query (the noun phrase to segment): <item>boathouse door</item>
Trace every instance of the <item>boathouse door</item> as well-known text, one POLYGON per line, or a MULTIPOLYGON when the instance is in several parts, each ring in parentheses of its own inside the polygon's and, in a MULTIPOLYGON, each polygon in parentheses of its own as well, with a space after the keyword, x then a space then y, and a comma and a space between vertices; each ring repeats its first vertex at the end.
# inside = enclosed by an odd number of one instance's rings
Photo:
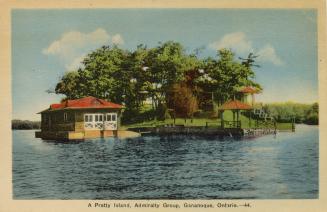
POLYGON ((117 130, 117 113, 108 113, 106 114, 105 115, 104 119, 105 125, 104 124, 105 130, 117 130))

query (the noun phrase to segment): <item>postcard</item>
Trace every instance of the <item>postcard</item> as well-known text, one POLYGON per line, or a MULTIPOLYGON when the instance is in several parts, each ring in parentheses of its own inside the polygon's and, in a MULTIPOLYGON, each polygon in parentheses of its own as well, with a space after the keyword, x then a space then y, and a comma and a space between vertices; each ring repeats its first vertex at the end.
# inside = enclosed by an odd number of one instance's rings
POLYGON ((215 1, 34 1, 2 1, 1 30, 1 95, 3 106, 0 111, 2 117, 1 186, 4 191, 0 199, 0 211, 174 211, 217 211, 221 210, 244 211, 322 211, 326 210, 325 180, 326 176, 325 111, 326 97, 323 86, 326 79, 326 9, 325 1, 215 1))

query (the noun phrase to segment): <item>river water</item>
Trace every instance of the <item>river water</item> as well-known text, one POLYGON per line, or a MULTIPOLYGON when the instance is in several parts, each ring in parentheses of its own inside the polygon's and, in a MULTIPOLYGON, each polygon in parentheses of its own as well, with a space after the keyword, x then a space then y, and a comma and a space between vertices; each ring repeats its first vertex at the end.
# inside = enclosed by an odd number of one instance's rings
POLYGON ((88 140, 83 142, 63 143, 44 141, 34 137, 34 131, 13 131, 13 199, 20 199, 237 199, 241 198, 252 199, 311 199, 319 197, 319 175, 318 168, 319 138, 317 126, 298 125, 295 133, 286 132, 250 139, 239 139, 227 138, 223 140, 215 139, 203 139, 181 136, 168 138, 148 137, 120 140, 112 138, 88 140))

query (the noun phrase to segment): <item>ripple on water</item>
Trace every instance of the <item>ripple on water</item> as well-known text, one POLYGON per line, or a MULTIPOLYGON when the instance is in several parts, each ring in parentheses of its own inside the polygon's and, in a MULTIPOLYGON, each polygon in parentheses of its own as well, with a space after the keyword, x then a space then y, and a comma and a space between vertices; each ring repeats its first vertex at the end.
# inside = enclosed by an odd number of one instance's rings
POLYGON ((13 131, 13 186, 15 199, 235 199, 250 198, 269 199, 298 198, 318 198, 318 142, 318 127, 298 126, 296 133, 280 133, 275 137, 270 135, 254 139, 234 140, 230 138, 225 140, 219 139, 202 139, 194 137, 176 136, 167 138, 153 137, 145 137, 121 140, 112 138, 69 143, 49 142, 34 138, 34 131, 13 131))

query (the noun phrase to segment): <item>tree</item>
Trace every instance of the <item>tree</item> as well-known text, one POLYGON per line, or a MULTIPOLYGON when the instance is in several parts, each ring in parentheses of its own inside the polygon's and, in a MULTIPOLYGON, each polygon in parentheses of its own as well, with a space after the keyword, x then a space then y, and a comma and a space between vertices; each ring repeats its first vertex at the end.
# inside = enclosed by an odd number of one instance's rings
POLYGON ((314 103, 310 108, 310 109, 306 111, 305 120, 303 121, 307 124, 318 125, 319 123, 319 107, 318 103, 314 103))
POLYGON ((260 85, 253 81, 255 75, 251 68, 247 64, 242 64, 235 60, 235 55, 231 50, 225 49, 219 50, 217 55, 218 59, 216 60, 210 57, 204 60, 204 70, 202 76, 197 79, 198 83, 205 92, 212 92, 218 104, 222 104, 229 99, 233 99, 237 94, 240 87, 245 86, 253 86, 261 89, 260 85))
POLYGON ((126 84, 129 80, 129 75, 127 70, 122 69, 122 63, 126 60, 128 56, 128 52, 124 51, 116 46, 111 47, 107 46, 104 46, 87 55, 87 56, 83 61, 84 69, 79 70, 80 75, 81 89, 84 95, 91 95, 100 98, 102 98, 119 103, 123 103, 123 96, 124 92, 122 90, 126 84))
POLYGON ((67 99, 74 99, 89 96, 100 98, 125 105, 125 110, 124 115, 128 118, 136 115, 140 112, 143 101, 148 98, 152 99, 154 113, 163 118, 167 112, 167 103, 172 99, 184 105, 185 116, 191 116, 197 109, 201 90, 204 92, 210 92, 215 95, 215 99, 220 103, 232 98, 236 95, 238 88, 245 85, 251 85, 260 88, 260 86, 254 82, 254 73, 251 68, 253 60, 241 63, 235 60, 235 56, 230 50, 224 49, 218 50, 217 59, 209 58, 202 60, 197 57, 198 50, 195 54, 187 54, 181 44, 173 41, 169 41, 152 48, 148 48, 144 45, 138 45, 135 51, 122 50, 117 46, 103 46, 89 53, 82 62, 83 67, 75 71, 69 72, 64 75, 57 84, 55 90, 56 94, 64 94, 67 99), (182 96, 178 96, 170 93, 171 89, 178 89, 182 96), (187 99, 181 100, 182 97, 187 99))
POLYGON ((186 82, 184 82, 173 85, 171 90, 173 91, 169 96, 169 104, 174 111, 174 115, 181 117, 188 118, 194 117, 193 116, 193 115, 198 109, 198 101, 196 96, 194 95, 192 87, 188 86, 186 82))
POLYGON ((79 72, 75 71, 70 71, 72 72, 68 72, 62 76, 61 80, 58 82, 55 88, 55 93, 60 94, 64 94, 69 99, 74 99, 82 97, 79 89, 79 72))
POLYGON ((255 67, 260 67, 259 65, 255 64, 255 60, 254 59, 260 56, 258 55, 254 55, 253 53, 249 53, 248 57, 246 58, 239 57, 240 60, 242 60, 242 65, 243 65, 248 68, 255 67))

